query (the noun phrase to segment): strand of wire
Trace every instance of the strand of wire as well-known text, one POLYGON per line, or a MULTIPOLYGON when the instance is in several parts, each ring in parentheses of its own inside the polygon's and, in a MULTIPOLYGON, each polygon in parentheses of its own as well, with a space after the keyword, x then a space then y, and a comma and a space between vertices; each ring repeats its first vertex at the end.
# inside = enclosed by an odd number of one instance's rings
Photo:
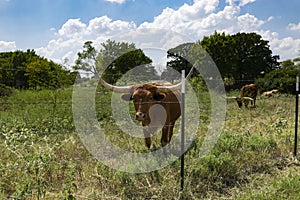
MULTIPOLYGON (((72 101, 63 101, 59 102, 53 101, 37 102, 29 101, 31 102, 23 101, 1 101, 0 104, 10 104, 23 105, 21 104, 28 105, 32 104, 35 105, 44 105, 48 104, 51 105, 55 104, 60 105, 68 105, 85 104, 89 105, 92 103, 84 101, 80 102, 81 101, 76 102, 72 101)), ((96 101, 95 100, 95 104, 99 105, 120 104, 124 104, 124 101, 109 101, 105 102, 101 101, 102 102, 96 101)), ((159 103, 170 104, 177 104, 182 102, 180 101, 155 101, 155 103, 161 104, 159 103)), ((292 98, 295 96, 289 95, 283 95, 285 96, 280 95, 278 96, 271 97, 276 100, 284 99, 289 96, 292 98)), ((212 102, 209 100, 205 101, 201 100, 200 102, 203 104, 209 104, 212 102)), ((147 101, 146 102, 142 102, 139 104, 153 104, 153 101, 147 101)), ((193 104, 200 103, 197 101, 188 101, 188 103, 195 103, 193 104)), ((257 98, 257 100, 264 100, 267 98, 257 98)))
MULTIPOLYGON (((144 74, 126 74, 126 78, 134 77, 134 80, 138 80, 137 76, 138 77, 143 77, 147 82, 147 80, 144 74)), ((6 68, 0 67, 0 70, 7 71, 15 71, 26 72, 29 70, 24 69, 10 68, 6 68)), ((255 82, 255 80, 251 79, 245 79, 241 80, 235 80, 237 84, 238 83, 246 83, 255 82)), ((224 81, 224 79, 220 78, 216 78, 211 77, 207 78, 203 78, 203 80, 208 81, 224 81)), ((92 75, 95 73, 88 71, 80 71, 80 74, 87 76, 92 75)), ((124 76, 124 74, 122 73, 115 73, 113 74, 109 74, 110 77, 117 77, 124 76)), ((34 70, 34 72, 51 72, 51 70, 34 70)), ((265 83, 272 82, 271 80, 267 80, 269 81, 264 81, 265 83)), ((176 81, 180 81, 179 79, 176 81)), ((123 82, 125 81, 127 80, 123 80, 123 82)))

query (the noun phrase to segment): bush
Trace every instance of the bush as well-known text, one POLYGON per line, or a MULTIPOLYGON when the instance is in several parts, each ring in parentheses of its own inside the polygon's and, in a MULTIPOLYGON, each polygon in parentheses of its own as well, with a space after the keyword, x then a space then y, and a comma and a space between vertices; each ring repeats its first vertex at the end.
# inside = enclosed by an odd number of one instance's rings
POLYGON ((10 88, 10 87, 0 83, 0 97, 11 96, 13 92, 12 88, 10 88))
POLYGON ((299 71, 293 66, 290 67, 280 68, 281 69, 274 70, 268 73, 262 78, 256 79, 256 84, 260 86, 259 87, 261 92, 266 91, 268 91, 274 89, 278 89, 280 93, 285 93, 294 94, 295 92, 295 88, 296 76, 299 75, 299 71))

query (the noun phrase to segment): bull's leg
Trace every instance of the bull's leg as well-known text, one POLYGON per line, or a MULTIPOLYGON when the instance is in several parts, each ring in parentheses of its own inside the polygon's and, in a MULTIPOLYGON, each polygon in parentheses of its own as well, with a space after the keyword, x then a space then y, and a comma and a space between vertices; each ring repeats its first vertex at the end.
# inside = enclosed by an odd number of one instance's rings
POLYGON ((168 136, 168 131, 169 127, 168 126, 164 126, 162 129, 162 130, 161 145, 164 146, 169 142, 168 139, 169 139, 168 136))
POLYGON ((169 124, 168 135, 168 142, 170 142, 173 135, 173 131, 174 125, 176 123, 172 122, 169 124))
POLYGON ((246 108, 248 107, 248 105, 249 101, 247 100, 243 100, 243 102, 246 108))
POLYGON ((149 130, 148 131, 146 127, 143 127, 144 138, 145 140, 145 144, 148 148, 149 150, 151 146, 151 140, 150 135, 151 137, 149 130))

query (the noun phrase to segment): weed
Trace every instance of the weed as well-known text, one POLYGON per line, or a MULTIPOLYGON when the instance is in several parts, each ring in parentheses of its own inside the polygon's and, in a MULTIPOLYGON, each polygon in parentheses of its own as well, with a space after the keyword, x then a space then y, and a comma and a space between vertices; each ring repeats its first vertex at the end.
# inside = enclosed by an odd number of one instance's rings
MULTIPOLYGON (((84 198, 99 199, 197 199, 205 198, 219 199, 296 199, 299 195, 299 170, 296 166, 292 172, 283 177, 278 175, 282 169, 286 169, 291 149, 293 139, 294 99, 290 96, 279 96, 275 98, 257 99, 257 109, 238 109, 234 102, 228 102, 225 126, 217 143, 209 154, 203 157, 199 158, 200 149, 210 122, 210 102, 207 94, 198 97, 201 102, 200 124, 192 146, 186 154, 186 178, 184 191, 180 191, 180 161, 176 160, 171 165, 153 172, 141 174, 131 174, 117 171, 106 166, 92 157, 83 145, 75 131, 72 114, 72 93, 71 89, 64 90, 14 91, 12 95, 1 100, 7 102, 5 109, 0 109, 0 151, 1 155, 0 168, 0 199, 80 199, 84 198), (274 173, 280 178, 273 177, 274 173)), ((142 138, 133 138, 122 132, 113 120, 110 105, 110 94, 98 88, 99 92, 96 96, 96 111, 100 126, 106 131, 106 136, 113 144, 131 152, 142 153, 148 152, 142 138)), ((160 148, 160 133, 152 138, 154 147, 160 148)), ((133 162, 131 166, 133 170, 137 166, 133 162)), ((174 129, 180 130, 179 123, 174 129)), ((157 160, 153 159, 153 165, 157 160)))

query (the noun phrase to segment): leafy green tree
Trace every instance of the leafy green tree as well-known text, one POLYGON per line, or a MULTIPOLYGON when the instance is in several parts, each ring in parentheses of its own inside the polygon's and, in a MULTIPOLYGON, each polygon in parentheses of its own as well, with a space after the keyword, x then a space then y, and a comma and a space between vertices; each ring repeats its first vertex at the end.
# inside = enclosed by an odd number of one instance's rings
POLYGON ((300 75, 299 70, 294 66, 289 66, 287 67, 274 70, 268 73, 262 78, 260 78, 256 79, 255 83, 258 84, 261 92, 268 91, 274 89, 278 89, 281 93, 285 93, 294 94, 295 92, 295 86, 296 78, 297 74, 298 76, 300 75))
POLYGON ((49 64, 47 62, 39 60, 31 62, 30 62, 26 68, 25 78, 26 76, 28 80, 28 84, 29 88, 35 88, 42 87, 46 87, 49 82, 50 77, 49 74, 50 73, 51 73, 49 64))
POLYGON ((236 67, 238 72, 235 78, 238 80, 253 80, 258 77, 262 77, 262 73, 266 73, 271 71, 279 67, 279 62, 277 62, 280 56, 272 56, 272 52, 268 43, 268 41, 262 40, 261 36, 255 33, 238 33, 233 36, 233 42, 237 53, 235 57, 237 66, 236 67))
POLYGON ((33 89, 42 88, 59 88, 65 86, 72 85, 75 79, 77 74, 76 72, 72 72, 62 69, 62 67, 58 65, 53 62, 51 62, 44 60, 37 60, 32 62, 31 62, 27 65, 26 69, 26 73, 24 74, 27 79, 29 89, 30 88, 35 88, 33 89))
POLYGON ((215 63, 219 70, 223 78, 232 78, 237 72, 235 61, 234 62, 235 52, 234 47, 232 44, 232 39, 230 35, 225 35, 225 33, 220 34, 220 33, 215 32, 214 34, 208 37, 206 36, 200 41, 196 42, 195 46, 201 46, 197 48, 204 48, 211 57, 215 63))
POLYGON ((20 51, 10 52, 6 52, 0 53, 0 83, 4 84, 11 87, 28 89, 29 88, 57 88, 65 86, 72 85, 75 79, 75 74, 66 69, 62 66, 55 63, 37 55, 34 50, 27 50, 26 52, 20 51))
POLYGON ((296 57, 298 58, 293 59, 293 61, 295 64, 295 66, 300 67, 300 57, 296 57))
POLYGON ((124 54, 137 50, 134 43, 121 42, 117 42, 109 39, 105 43, 101 43, 102 47, 103 47, 100 51, 97 57, 97 67, 99 67, 101 69, 98 71, 103 72, 104 67, 105 68, 109 68, 107 69, 109 70, 115 67, 120 67, 118 66, 114 66, 113 64, 117 58, 118 58, 124 54))
POLYGON ((150 64, 152 60, 144 54, 142 50, 136 48, 133 43, 117 42, 112 40, 108 40, 104 43, 101 43, 102 49, 98 51, 92 46, 92 42, 90 41, 85 42, 84 46, 84 50, 78 54, 78 58, 76 61, 76 65, 73 69, 79 70, 83 70, 91 73, 95 76, 101 75, 107 82, 114 83, 123 75, 128 71, 133 68, 137 66, 144 65, 149 68, 144 72, 147 73, 147 71, 152 73, 154 69, 150 64))
POLYGON ((223 32, 222 34, 215 32, 214 34, 208 37, 204 37, 202 41, 197 42, 197 44, 202 46, 209 54, 212 58, 218 67, 223 79, 227 79, 231 80, 230 82, 235 84, 235 87, 240 87, 238 82, 242 81, 243 84, 251 82, 256 78, 262 77, 264 73, 265 74, 279 67, 279 61, 278 63, 279 56, 277 55, 273 56, 268 41, 263 40, 261 36, 255 33, 239 33, 232 35, 225 35, 223 32))
POLYGON ((290 67, 294 67, 292 66, 296 67, 300 67, 300 57, 296 57, 298 58, 290 59, 286 60, 281 62, 281 67, 285 68, 290 67))
POLYGON ((189 62, 190 50, 190 49, 193 44, 194 43, 186 43, 178 46, 167 51, 167 58, 171 59, 171 60, 167 62, 167 69, 161 74, 162 78, 168 81, 173 82, 173 81, 181 78, 180 76, 182 69, 183 71, 184 69, 187 74, 191 69, 193 64, 189 62))
POLYGON ((150 58, 145 55, 141 49, 135 49, 137 50, 130 51, 121 55, 121 56, 115 59, 102 74, 103 78, 109 82, 114 83, 126 73, 126 76, 131 80, 135 82, 138 81, 153 79, 157 79, 158 77, 155 70, 154 66, 151 65, 152 61, 150 58), (132 69, 136 67, 141 65, 141 68, 137 68, 136 70, 130 71, 132 69))
POLYGON ((14 71, 11 64, 10 59, 10 54, 8 53, 0 53, 0 83, 4 84, 8 86, 13 86, 14 84, 14 71))
POLYGON ((95 47, 92 46, 92 42, 90 41, 86 41, 83 46, 84 50, 83 51, 78 53, 78 57, 76 61, 75 60, 76 65, 74 66, 73 67, 74 70, 80 70, 85 71, 94 75, 98 75, 98 69, 96 68, 97 64, 97 57, 98 53, 95 48, 95 47))
POLYGON ((282 67, 285 68, 292 67, 296 64, 290 59, 283 61, 281 64, 282 67))
POLYGON ((255 83, 256 82, 259 86, 260 88, 261 93, 262 92, 274 89, 278 89, 281 93, 285 93, 294 94, 295 92, 295 86, 296 76, 300 76, 300 69, 299 58, 294 58, 296 59, 289 59, 281 62, 281 66, 279 69, 273 70, 268 73, 266 73, 264 77, 256 79, 255 83))

